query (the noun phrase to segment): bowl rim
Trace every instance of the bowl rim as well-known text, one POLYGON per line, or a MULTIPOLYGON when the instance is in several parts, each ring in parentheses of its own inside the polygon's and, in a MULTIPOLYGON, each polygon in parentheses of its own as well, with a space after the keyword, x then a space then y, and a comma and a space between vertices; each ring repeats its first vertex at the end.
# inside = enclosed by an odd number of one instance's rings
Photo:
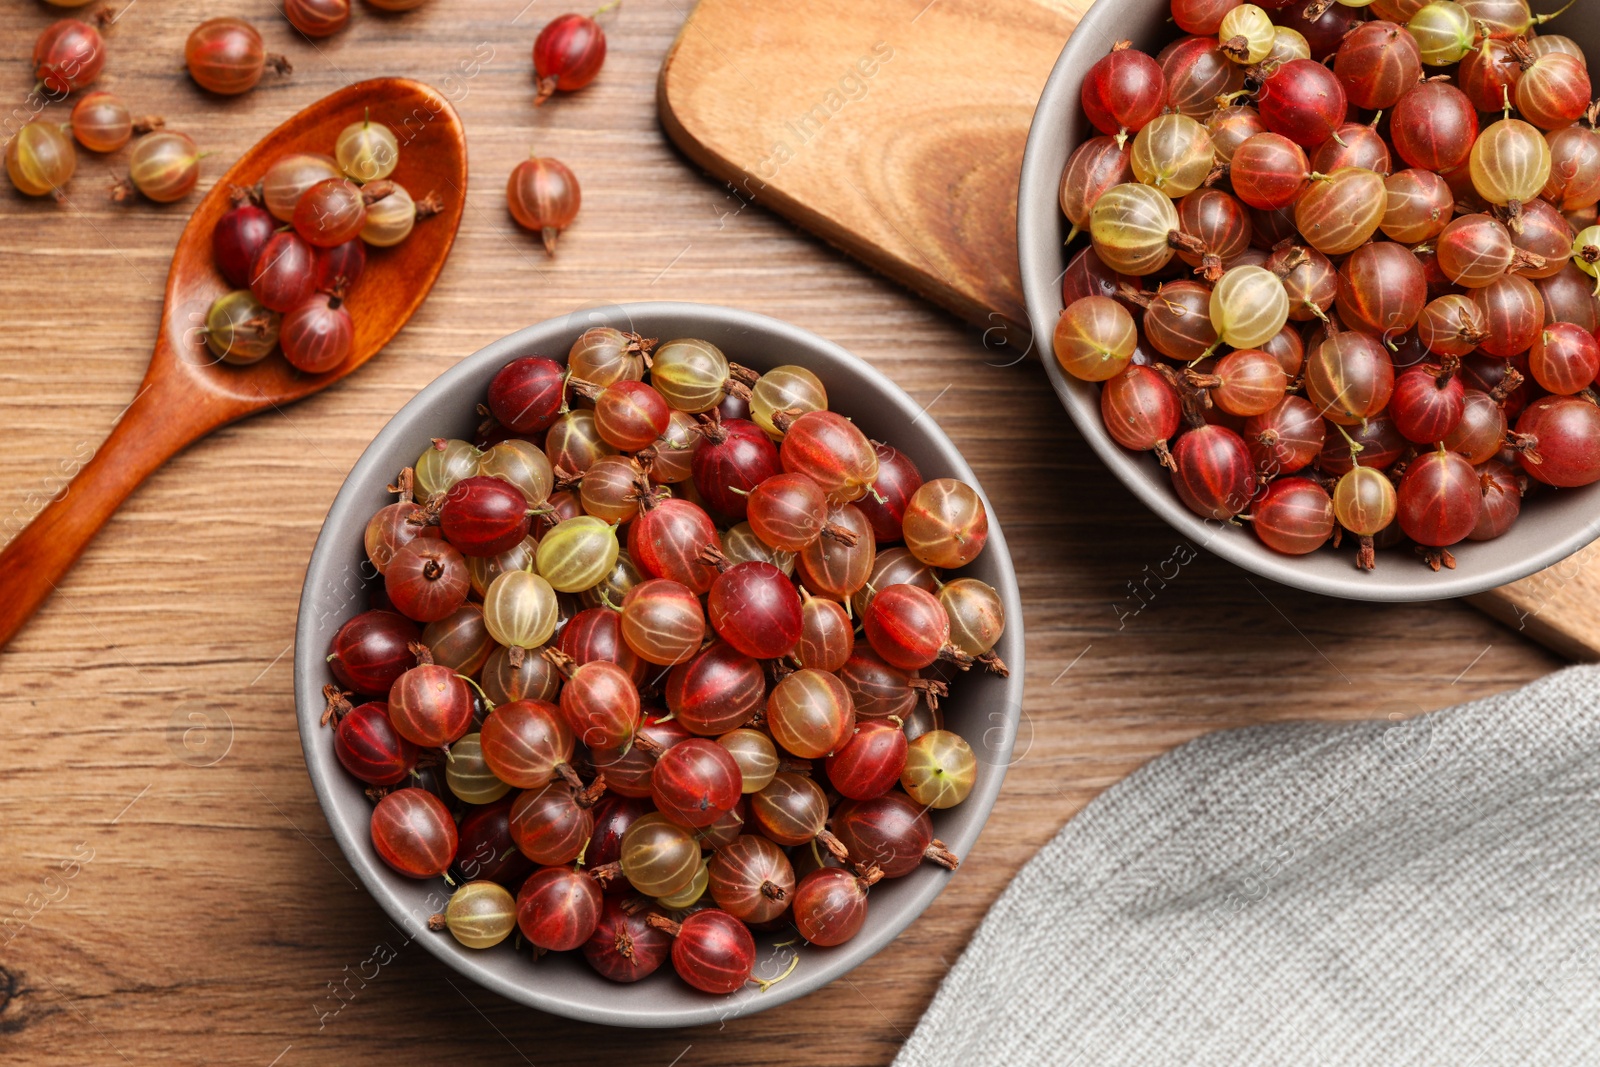
POLYGON ((1562 490, 1573 497, 1580 493, 1594 516, 1559 535, 1536 543, 1534 550, 1507 564, 1434 573, 1411 560, 1392 559, 1376 572, 1359 572, 1352 566, 1346 576, 1298 565, 1301 558, 1280 555, 1229 524, 1190 513, 1165 481, 1151 478, 1147 456, 1126 451, 1107 434, 1101 422, 1096 384, 1073 381, 1061 370, 1049 346, 1062 303, 1060 280, 1068 260, 1050 238, 1060 227, 1060 169, 1049 166, 1051 142, 1061 139, 1077 115, 1081 75, 1075 73, 1091 53, 1096 58, 1115 41, 1137 35, 1138 17, 1130 24, 1129 5, 1167 8, 1166 0, 1095 0, 1069 36, 1043 88, 1027 137, 1018 185, 1017 232, 1019 271, 1033 344, 1053 388, 1079 432, 1119 481, 1153 512, 1194 543, 1247 571, 1294 588, 1345 599, 1390 603, 1418 602, 1474 595, 1523 579, 1567 558, 1600 537, 1600 485, 1562 490))
MULTIPOLYGON (((341 851, 368 893, 401 929, 452 970, 517 1003, 578 1021, 625 1027, 678 1027, 718 1022, 778 1006, 815 991, 868 960, 919 918, 955 873, 927 864, 900 882, 913 883, 905 899, 896 901, 904 915, 865 930, 840 947, 807 951, 823 954, 805 970, 762 994, 750 986, 725 997, 707 995, 701 1008, 623 1008, 539 987, 538 981, 512 980, 482 964, 451 937, 417 929, 416 914, 389 882, 396 878, 371 850, 364 811, 357 827, 342 812, 344 802, 333 793, 339 767, 327 729, 321 725, 321 687, 327 677, 316 607, 320 591, 337 580, 338 552, 331 548, 333 518, 364 504, 358 496, 375 478, 390 479, 382 454, 418 420, 437 421, 433 398, 481 377, 485 386, 494 369, 533 350, 560 351, 561 362, 575 335, 593 325, 630 325, 668 317, 693 319, 717 332, 748 331, 774 354, 771 364, 800 363, 816 353, 841 364, 873 390, 870 402, 887 404, 895 415, 922 422, 923 409, 885 374, 839 345, 790 323, 746 310, 693 302, 653 301, 586 307, 571 315, 550 318, 499 339, 463 358, 421 389, 386 422, 354 464, 333 501, 308 561, 296 628, 295 675, 296 710, 303 755, 319 805, 341 851)), ((1001 682, 1004 720, 997 740, 985 735, 986 754, 979 758, 995 772, 982 775, 962 808, 977 814, 947 843, 965 857, 991 815, 1013 755, 1024 690, 1024 632, 1020 590, 1001 524, 973 471, 942 429, 930 418, 921 430, 948 468, 939 475, 959 478, 977 489, 989 513, 987 553, 991 553, 1008 622, 999 647, 1011 671, 1001 682)), ((364 608, 357 604, 344 606, 335 626, 364 608)))

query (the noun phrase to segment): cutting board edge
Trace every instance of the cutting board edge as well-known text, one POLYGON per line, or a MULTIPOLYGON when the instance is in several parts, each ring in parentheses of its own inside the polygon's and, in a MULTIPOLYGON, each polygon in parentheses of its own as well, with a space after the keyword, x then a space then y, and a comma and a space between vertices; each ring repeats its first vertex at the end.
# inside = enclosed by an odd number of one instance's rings
POLYGON ((674 103, 670 83, 677 55, 699 12, 699 7, 689 17, 664 58, 657 81, 657 112, 663 130, 679 151, 711 177, 747 189, 753 181, 763 186, 759 202, 752 194, 750 202, 759 204, 808 235, 816 238, 972 325, 985 330, 1002 325, 1010 336, 1024 336, 1028 328, 947 287, 931 283, 929 274, 918 269, 913 261, 846 232, 796 198, 751 173, 712 146, 710 140, 693 132, 674 103))
POLYGON ((1539 614, 1523 614, 1513 596, 1507 590, 1511 587, 1503 587, 1465 598, 1467 603, 1500 622, 1513 632, 1536 642, 1576 662, 1585 663, 1600 662, 1600 641, 1592 641, 1542 620, 1539 614))

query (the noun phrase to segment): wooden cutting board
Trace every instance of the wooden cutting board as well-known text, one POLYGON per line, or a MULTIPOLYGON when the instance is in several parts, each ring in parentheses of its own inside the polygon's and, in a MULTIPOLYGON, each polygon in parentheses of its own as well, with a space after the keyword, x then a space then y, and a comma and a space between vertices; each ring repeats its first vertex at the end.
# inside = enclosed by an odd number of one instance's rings
MULTIPOLYGON (((657 93, 661 120, 670 137, 690 158, 726 184, 727 215, 758 207, 769 208, 981 328, 985 346, 1033 349, 1020 289, 1015 234, 1016 184, 1034 105, 1064 41, 1092 0, 809 0, 775 5, 766 0, 699 0, 663 64, 657 93)), ((1519 583, 1472 598, 1473 604, 1567 656, 1600 660, 1600 545, 1519 583)))

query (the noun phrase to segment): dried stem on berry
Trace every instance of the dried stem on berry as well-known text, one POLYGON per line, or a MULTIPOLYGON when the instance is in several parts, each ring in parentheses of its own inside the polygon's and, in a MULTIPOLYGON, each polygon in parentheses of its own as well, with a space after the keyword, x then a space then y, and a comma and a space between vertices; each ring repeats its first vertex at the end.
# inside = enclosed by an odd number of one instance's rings
POLYGON ((597 399, 604 390, 604 387, 575 376, 568 374, 566 384, 573 392, 590 400, 597 399))
POLYGON ((388 485, 386 491, 399 495, 399 502, 407 503, 414 501, 414 468, 405 466, 399 473, 394 484, 388 485))
POLYGON ((569 491, 579 488, 583 481, 585 475, 581 472, 571 472, 560 466, 555 466, 552 472, 554 477, 553 492, 569 491))
POLYGON ((1448 549, 1440 547, 1426 547, 1418 546, 1417 551, 1420 558, 1435 572, 1439 572, 1442 566, 1452 570, 1456 568, 1456 562, 1452 553, 1448 549))
MULTIPOLYGON (((1009 677, 1009 669, 1001 658, 992 649, 975 658, 975 662, 981 663, 991 672, 1004 677, 1009 677)), ((1158 452, 1166 449, 1163 441, 1158 452)))
POLYGON ((965 671, 970 669, 974 661, 971 656, 950 644, 947 644, 941 648, 938 658, 955 665, 958 669, 965 671))
POLYGON ((841 862, 846 863, 850 861, 850 856, 847 848, 832 832, 825 829, 816 834, 815 839, 832 855, 841 862))
POLYGON ((908 687, 919 692, 926 703, 930 711, 937 711, 939 706, 939 699, 948 696, 949 690, 947 683, 937 679, 928 679, 916 678, 907 682, 908 687))
POLYGON ((557 648, 548 646, 542 649, 542 656, 566 677, 570 678, 578 665, 575 659, 571 656, 557 648))
POLYGON ((858 535, 853 531, 845 527, 833 523, 829 523, 824 526, 821 534, 846 546, 855 546, 859 540, 858 535))
POLYGON ((952 870, 958 869, 961 859, 938 838, 934 838, 924 852, 924 858, 952 870))
POLYGON ((613 861, 590 869, 589 874, 603 886, 612 880, 621 877, 622 873, 620 862, 613 861))
POLYGON ((677 937, 681 931, 681 924, 672 920, 666 916, 652 913, 646 916, 646 923, 650 926, 664 931, 673 937, 677 937))
POLYGON ((1375 569, 1376 564, 1374 544, 1371 535, 1362 535, 1359 540, 1359 545, 1356 566, 1360 569, 1370 571, 1375 569))
POLYGON ((1199 237, 1176 230, 1168 232, 1167 241, 1168 245, 1176 250, 1194 255, 1205 256, 1209 249, 1199 237))
POLYGON ((321 725, 326 726, 331 722, 335 724, 354 708, 348 699, 350 692, 342 691, 335 685, 331 683, 324 685, 322 691, 325 701, 325 708, 320 721, 321 725))
POLYGON ((444 201, 436 191, 431 191, 420 200, 415 201, 415 216, 418 221, 434 216, 443 212, 445 208, 444 201))
POLYGON ((859 883, 865 888, 869 888, 884 878, 884 873, 881 868, 874 864, 868 864, 864 866, 856 866, 855 871, 859 883))
POLYGON ((1498 405, 1504 406, 1510 394, 1520 387, 1525 379, 1521 373, 1514 368, 1508 368, 1505 375, 1489 394, 1490 398, 1498 405))
POLYGON ((699 423, 696 429, 702 438, 713 443, 722 443, 728 439, 728 433, 722 425, 720 412, 714 408, 710 411, 696 416, 699 423))
POLYGON ((703 546, 695 558, 696 562, 713 567, 720 572, 726 571, 730 565, 724 553, 714 544, 708 544, 703 546))
MULTIPOLYGON (((1542 255, 1518 249, 1514 253, 1508 271, 1515 273, 1528 269, 1537 270, 1542 269, 1548 263, 1542 255)), ((1515 218, 1507 223, 1514 229, 1518 229, 1515 218)), ((1511 204, 1518 204, 1515 200, 1511 204)))
POLYGON ((1507 432, 1505 443, 1507 448, 1523 457, 1527 462, 1537 465, 1543 463, 1543 458, 1537 448, 1538 440, 1535 436, 1511 432, 1507 432))
POLYGON ((592 808, 606 791, 606 785, 603 773, 597 774, 593 782, 587 787, 578 791, 573 798, 580 808, 592 808))
POLYGON ((1430 365, 1424 367, 1424 372, 1435 378, 1436 387, 1441 390, 1447 388, 1454 376, 1459 372, 1461 365, 1461 357, 1452 355, 1444 357, 1438 366, 1430 365))

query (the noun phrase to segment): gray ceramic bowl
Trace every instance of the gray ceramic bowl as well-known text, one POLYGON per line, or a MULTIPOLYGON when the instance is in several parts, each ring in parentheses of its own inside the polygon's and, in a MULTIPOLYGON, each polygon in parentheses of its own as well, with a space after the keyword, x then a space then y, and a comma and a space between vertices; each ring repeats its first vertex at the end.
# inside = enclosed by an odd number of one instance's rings
MULTIPOLYGON (((1376 571, 1358 572, 1351 551, 1321 551, 1305 557, 1286 557, 1267 548, 1249 530, 1200 519, 1179 502, 1167 475, 1150 456, 1130 453, 1110 438, 1101 421, 1098 386, 1066 376, 1050 353, 1050 338, 1064 303, 1060 281, 1068 260, 1063 248, 1069 227, 1057 203, 1060 177, 1071 150, 1095 133, 1079 105, 1082 82, 1089 68, 1119 39, 1131 39, 1135 47, 1154 54, 1181 33, 1170 23, 1170 0, 1099 0, 1085 15, 1064 48, 1043 91, 1026 146, 1018 197, 1018 238, 1021 276, 1031 329, 1051 383, 1080 432, 1120 480, 1152 510, 1190 540, 1248 570, 1284 584, 1334 596, 1377 601, 1413 601, 1470 595, 1523 578, 1568 556, 1600 536, 1600 485, 1543 495, 1530 503, 1509 533, 1488 543, 1464 542, 1451 548, 1458 561, 1457 569, 1433 574, 1408 552, 1380 552, 1376 571)), ((1573 36, 1592 54, 1600 54, 1600 20, 1568 17, 1554 31, 1573 36)))
MULTIPOLYGON (((505 944, 484 952, 463 948, 447 933, 430 933, 423 924, 442 904, 449 887, 440 878, 422 883, 399 876, 380 861, 369 841, 370 802, 334 756, 331 732, 320 725, 323 685, 333 680, 324 659, 336 628, 367 605, 362 531, 372 513, 393 499, 384 486, 422 453, 432 437, 471 437, 479 418, 474 412, 494 374, 512 358, 538 354, 562 361, 575 338, 590 325, 611 325, 664 339, 691 335, 715 342, 733 359, 759 370, 790 363, 805 365, 823 379, 833 409, 851 416, 871 438, 889 441, 914 459, 925 478, 948 476, 979 484, 959 452, 921 407, 881 373, 836 345, 791 325, 752 313, 715 306, 665 302, 628 304, 588 310, 521 330, 461 361, 418 394, 384 427, 353 469, 331 507, 308 565, 296 637, 295 680, 299 726, 308 770, 332 831, 354 871, 395 923, 453 969, 507 998, 553 1014, 615 1026, 668 1027, 703 1024, 757 1011, 806 995, 855 967, 889 943, 919 915, 948 883, 951 873, 926 863, 915 874, 873 888, 867 925, 855 939, 837 948, 802 947, 796 971, 764 994, 752 986, 725 998, 699 993, 674 977, 670 963, 636 985, 611 984, 570 953, 534 960, 505 944)), ((1008 627, 996 651, 1013 669, 1008 679, 977 670, 958 679, 944 705, 947 724, 969 740, 981 761, 976 787, 964 805, 933 815, 936 834, 960 855, 971 849, 995 802, 1011 755, 1022 700, 1023 630, 1017 583, 1003 533, 991 507, 989 542, 979 559, 963 572, 990 582, 1003 597, 1008 627)), ((758 936, 758 975, 772 977, 787 965, 794 948, 773 948, 782 936, 758 936)))

